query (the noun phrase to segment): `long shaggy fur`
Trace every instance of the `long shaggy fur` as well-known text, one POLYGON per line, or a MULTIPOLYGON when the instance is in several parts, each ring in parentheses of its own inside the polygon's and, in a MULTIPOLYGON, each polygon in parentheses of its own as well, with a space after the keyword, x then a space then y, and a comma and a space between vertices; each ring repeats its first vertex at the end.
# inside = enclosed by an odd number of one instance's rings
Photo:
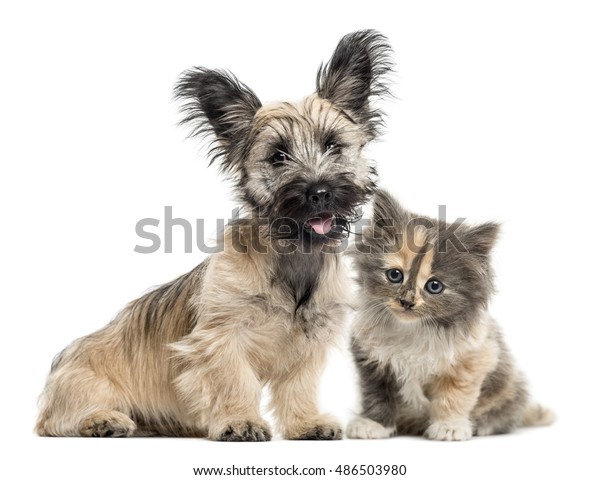
POLYGON ((183 123, 190 126, 193 135, 214 137, 211 162, 218 162, 222 172, 234 181, 245 215, 227 227, 220 240, 222 249, 188 273, 128 304, 106 328, 71 343, 55 360, 41 399, 37 433, 52 436, 123 436, 151 434, 197 436, 226 441, 269 441, 272 429, 259 415, 262 388, 269 385, 278 431, 288 439, 341 439, 341 428, 333 418, 318 412, 317 390, 328 347, 339 338, 348 301, 343 263, 334 252, 375 187, 376 173, 373 163, 363 155, 363 146, 373 137, 375 121, 381 114, 370 104, 373 97, 387 92, 381 76, 390 69, 390 50, 383 36, 372 32, 359 32, 343 38, 327 67, 318 74, 322 90, 300 101, 263 106, 254 93, 231 74, 201 67, 184 71, 174 91, 182 103, 183 123))
POLYGON ((391 58, 387 40, 384 36, 372 30, 366 30, 353 33, 346 36, 341 40, 331 61, 320 68, 317 77, 317 94, 339 105, 362 125, 371 138, 376 136, 383 124, 383 112, 372 105, 369 100, 384 97, 390 94, 388 77, 393 68, 393 63, 391 58), (364 46, 365 52, 356 48, 356 44, 364 46))
POLYGON ((509 432, 519 426, 549 424, 553 417, 550 411, 530 402, 525 380, 517 369, 498 327, 486 310, 493 291, 493 278, 490 265, 490 253, 498 232, 498 224, 488 223, 477 226, 449 225, 430 218, 420 217, 405 210, 386 192, 380 191, 374 196, 374 224, 364 232, 362 244, 358 245, 353 255, 360 284, 361 305, 353 329, 352 351, 359 374, 362 396, 362 412, 348 427, 348 436, 358 438, 381 438, 396 434, 415 434, 438 440, 465 440, 474 435, 485 435, 509 432), (432 281, 441 282, 443 289, 439 293, 427 286, 432 281))
POLYGON ((235 169, 235 163, 243 160, 243 152, 237 152, 235 139, 244 138, 247 134, 255 114, 262 105, 252 90, 230 73, 222 70, 211 70, 204 67, 196 67, 183 72, 175 88, 174 95, 176 99, 181 100, 180 110, 185 115, 179 124, 190 127, 190 137, 204 137, 213 136, 213 142, 209 153, 211 158, 210 164, 219 160, 221 170, 227 172, 235 169))

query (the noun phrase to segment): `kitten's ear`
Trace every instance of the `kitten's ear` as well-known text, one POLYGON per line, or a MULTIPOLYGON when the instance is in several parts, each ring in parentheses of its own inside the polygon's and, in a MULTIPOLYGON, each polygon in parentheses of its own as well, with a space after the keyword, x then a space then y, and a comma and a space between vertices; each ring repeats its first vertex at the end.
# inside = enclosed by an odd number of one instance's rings
POLYGON ((467 249, 468 253, 486 257, 490 255, 492 249, 495 244, 500 231, 500 224, 493 222, 488 222, 480 225, 469 227, 460 235, 460 240, 467 249))
POLYGON ((383 122, 383 114, 371 103, 375 98, 390 95, 389 87, 385 77, 392 71, 393 63, 391 58, 392 52, 391 48, 386 37, 373 30, 364 30, 348 34, 341 39, 332 57, 327 64, 321 66, 317 75, 317 94, 322 98, 329 100, 344 111, 355 121, 359 124, 371 139, 376 136, 383 122))
POLYGON ((201 136, 214 135, 216 142, 211 152, 213 156, 211 162, 220 157, 222 170, 232 169, 234 160, 229 154, 234 147, 241 142, 250 129, 251 122, 261 103, 252 90, 242 83, 238 81, 236 77, 227 72, 198 67, 183 71, 174 89, 174 97, 182 102, 180 109, 184 116, 181 123, 191 126, 191 136, 201 136))
POLYGON ((409 215, 407 211, 403 209, 393 196, 388 192, 379 188, 373 196, 373 237, 378 238, 393 239, 399 233, 403 231, 403 228, 409 220, 409 215))

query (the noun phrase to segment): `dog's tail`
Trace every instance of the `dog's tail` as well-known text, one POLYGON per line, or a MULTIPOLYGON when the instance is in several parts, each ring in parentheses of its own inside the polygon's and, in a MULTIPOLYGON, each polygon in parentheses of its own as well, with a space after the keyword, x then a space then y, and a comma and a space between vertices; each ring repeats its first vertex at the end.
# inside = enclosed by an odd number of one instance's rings
POLYGON ((535 403, 530 403, 526 408, 522 418, 522 426, 528 427, 533 426, 546 426, 550 425, 555 422, 556 417, 553 411, 539 404, 535 403))

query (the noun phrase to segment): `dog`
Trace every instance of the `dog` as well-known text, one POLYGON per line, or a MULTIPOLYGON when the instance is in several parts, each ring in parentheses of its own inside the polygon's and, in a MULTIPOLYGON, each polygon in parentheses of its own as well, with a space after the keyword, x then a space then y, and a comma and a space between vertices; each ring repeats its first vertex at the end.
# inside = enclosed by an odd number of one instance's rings
POLYGON ((347 303, 346 275, 339 251, 351 223, 358 218, 360 208, 374 192, 377 176, 373 163, 362 152, 366 144, 378 136, 384 119, 376 100, 389 95, 388 74, 393 68, 390 45, 384 36, 372 30, 352 32, 341 39, 330 61, 318 69, 316 92, 297 103, 286 102, 263 106, 253 91, 228 72, 198 67, 183 72, 174 91, 192 136, 212 137, 211 160, 233 184, 244 214, 227 225, 219 239, 220 251, 210 256, 193 270, 129 303, 108 326, 71 344, 54 359, 40 402, 40 412, 35 431, 42 436, 122 437, 136 435, 198 436, 220 441, 266 441, 272 438, 271 426, 259 414, 263 386, 269 386, 277 430, 285 439, 341 439, 342 430, 335 418, 319 413, 317 402, 318 384, 329 346, 341 335, 347 303))

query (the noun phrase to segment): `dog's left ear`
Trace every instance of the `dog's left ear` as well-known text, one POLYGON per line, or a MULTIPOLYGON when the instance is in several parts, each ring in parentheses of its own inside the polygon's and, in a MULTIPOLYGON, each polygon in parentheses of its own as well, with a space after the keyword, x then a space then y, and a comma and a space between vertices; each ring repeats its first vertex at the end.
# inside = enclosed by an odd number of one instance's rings
POLYGON ((227 72, 200 67, 187 70, 181 76, 175 87, 175 98, 182 101, 181 110, 184 115, 181 124, 189 124, 192 129, 191 136, 201 136, 214 135, 216 142, 211 150, 212 156, 211 164, 216 158, 220 160, 222 170, 229 171, 234 170, 239 157, 236 153, 236 149, 242 142, 249 130, 256 111, 261 107, 261 102, 252 90, 242 83, 233 75, 227 72))
POLYGON ((373 30, 364 30, 348 34, 341 39, 330 61, 319 69, 317 76, 317 94, 322 98, 329 100, 344 111, 365 130, 370 139, 376 137, 383 122, 383 113, 372 104, 375 98, 390 95, 386 77, 393 70, 392 50, 386 37, 373 30))

